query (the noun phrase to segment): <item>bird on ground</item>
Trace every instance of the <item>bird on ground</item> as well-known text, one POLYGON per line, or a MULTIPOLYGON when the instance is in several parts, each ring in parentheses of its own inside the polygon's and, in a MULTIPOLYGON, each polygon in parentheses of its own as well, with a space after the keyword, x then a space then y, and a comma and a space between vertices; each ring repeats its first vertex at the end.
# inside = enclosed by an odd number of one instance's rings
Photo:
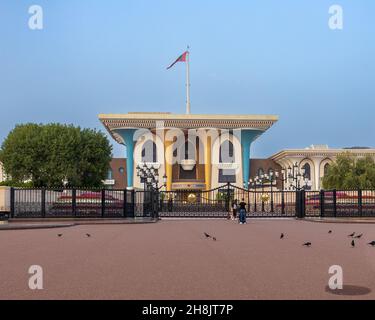
POLYGON ((206 238, 210 238, 212 236, 208 234, 209 233, 204 232, 204 234, 206 238))
POLYGON ((355 241, 353 239, 351 242, 351 245, 354 249, 355 245, 355 241))
POLYGON ((62 237, 62 234, 58 234, 58 237, 62 237))
POLYGON ((86 235, 87 237, 91 237, 91 235, 87 233, 86 235))
POLYGON ((311 242, 307 242, 303 244, 303 246, 310 247, 312 243, 311 242))
POLYGON ((280 238, 281 239, 285 238, 284 237, 284 233, 281 233, 280 238))
POLYGON ((354 237, 355 238, 360 239, 361 238, 363 234, 360 234, 354 237))
POLYGON ((352 234, 348 235, 348 237, 354 237, 355 233, 354 231, 352 234))
POLYGON ((370 241, 372 242, 368 243, 368 245, 375 246, 375 241, 370 241))
POLYGON ((328 233, 331 234, 332 232, 332 230, 329 230, 328 233))

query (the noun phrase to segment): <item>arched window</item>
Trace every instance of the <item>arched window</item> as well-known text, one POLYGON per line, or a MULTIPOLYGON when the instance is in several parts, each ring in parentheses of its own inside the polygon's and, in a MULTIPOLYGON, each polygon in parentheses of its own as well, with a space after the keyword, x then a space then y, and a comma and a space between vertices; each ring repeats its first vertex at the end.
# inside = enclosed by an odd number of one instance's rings
POLYGON ((220 145, 219 154, 219 162, 222 163, 234 163, 235 161, 234 148, 233 144, 230 140, 226 140, 220 145))
POLYGON ((186 160, 190 159, 194 160, 195 158, 195 152, 196 154, 195 145, 190 141, 186 141, 185 144, 185 154, 184 159, 186 160))
POLYGON ((330 165, 331 164, 327 163, 324 165, 324 170, 323 170, 324 172, 324 176, 326 176, 328 172, 330 165))
MULTIPOLYGON (((188 140, 184 142, 184 144, 180 146, 179 151, 179 156, 180 160, 195 160, 196 154, 196 149, 194 143, 188 140)), ((177 157, 177 153, 173 155, 177 157)))
POLYGON ((184 164, 183 164, 185 160, 197 160, 196 157, 196 146, 192 141, 186 140, 184 144, 179 148, 179 163, 181 164, 179 167, 179 179, 182 180, 195 180, 197 177, 197 165, 189 166, 184 166, 184 164))
POLYGON ((157 148, 155 142, 151 141, 153 140, 148 140, 143 144, 142 151, 142 155, 141 153, 142 158, 142 162, 157 162, 157 148))
POLYGON ((306 179, 311 180, 311 167, 309 163, 305 163, 302 168, 305 170, 305 178, 308 178, 306 179))
MULTIPOLYGON (((234 148, 233 144, 230 140, 226 140, 220 145, 219 152, 219 162, 222 163, 234 163, 235 161, 234 148)), ((218 179, 219 183, 228 183, 226 182, 235 183, 236 181, 236 170, 234 169, 229 168, 227 169, 219 169, 219 175, 218 179)))

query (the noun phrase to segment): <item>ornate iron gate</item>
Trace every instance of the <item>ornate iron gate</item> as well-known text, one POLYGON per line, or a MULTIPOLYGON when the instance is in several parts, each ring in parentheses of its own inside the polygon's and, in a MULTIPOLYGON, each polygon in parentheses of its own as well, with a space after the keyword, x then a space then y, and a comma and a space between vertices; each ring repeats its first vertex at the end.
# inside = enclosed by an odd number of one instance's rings
POLYGON ((220 187, 209 191, 201 190, 187 190, 165 191, 161 191, 159 195, 159 216, 162 217, 228 217, 229 202, 228 189, 226 188, 220 187))
POLYGON ((247 190, 228 183, 215 189, 206 191, 202 190, 188 190, 166 191, 161 191, 159 197, 159 217, 220 217, 224 218, 229 217, 234 201, 238 203, 242 201, 246 202, 247 217, 296 217, 296 192, 292 191, 273 191, 271 192, 247 190))
POLYGON ((244 202, 246 203, 247 218, 258 217, 271 217, 290 218, 296 216, 296 191, 271 191, 267 190, 259 191, 250 190, 231 185, 228 187, 233 189, 233 196, 230 204, 232 207, 233 201, 237 201, 237 203, 244 202))

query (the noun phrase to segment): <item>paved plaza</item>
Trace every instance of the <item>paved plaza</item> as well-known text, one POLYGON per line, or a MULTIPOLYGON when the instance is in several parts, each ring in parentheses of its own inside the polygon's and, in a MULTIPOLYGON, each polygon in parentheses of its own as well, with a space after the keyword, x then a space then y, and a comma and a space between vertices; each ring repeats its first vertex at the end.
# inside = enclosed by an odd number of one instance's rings
POLYGON ((84 225, 54 229, 26 230, 0 230, 0 299, 296 299, 375 299, 375 247, 366 244, 375 239, 375 228, 373 224, 327 223, 274 219, 254 219, 244 226, 225 220, 202 220, 163 220, 156 224, 84 225), (328 269, 332 265, 339 265, 343 268, 344 289, 334 294, 327 289, 329 277, 328 269), (39 265, 43 268, 44 290, 30 290, 28 286, 28 270, 31 265, 39 265), (355 247, 351 248, 351 239, 347 235, 353 232, 364 235, 355 241, 355 247), (204 237, 204 232, 216 237, 217 241, 204 237), (310 248, 301 245, 308 241, 313 244, 310 248), (285 234, 284 239, 280 239, 281 232, 285 234))

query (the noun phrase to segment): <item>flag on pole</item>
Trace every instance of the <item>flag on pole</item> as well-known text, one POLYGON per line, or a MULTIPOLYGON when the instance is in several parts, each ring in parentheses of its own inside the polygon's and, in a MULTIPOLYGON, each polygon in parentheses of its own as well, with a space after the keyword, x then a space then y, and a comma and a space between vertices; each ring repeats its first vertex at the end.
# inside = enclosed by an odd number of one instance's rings
POLYGON ((186 51, 181 55, 169 66, 166 68, 168 69, 172 68, 177 62, 186 62, 187 58, 188 51, 186 51))

